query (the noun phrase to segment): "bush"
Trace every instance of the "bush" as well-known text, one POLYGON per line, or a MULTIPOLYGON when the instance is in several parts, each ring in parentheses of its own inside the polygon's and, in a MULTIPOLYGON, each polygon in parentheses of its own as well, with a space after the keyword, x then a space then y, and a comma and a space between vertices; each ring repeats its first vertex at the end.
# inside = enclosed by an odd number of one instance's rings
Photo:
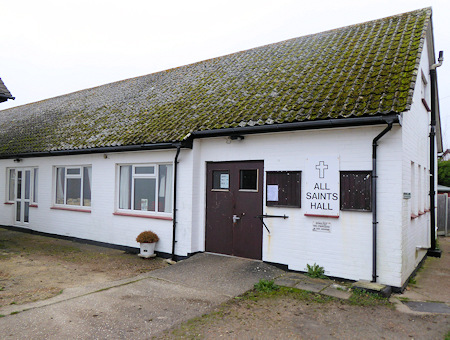
POLYGON ((137 236, 136 241, 140 243, 155 243, 159 241, 159 237, 154 232, 150 231, 146 231, 142 232, 137 236))
POLYGON ((450 188, 450 161, 439 161, 438 164, 438 182, 440 185, 449 186, 450 188))
POLYGON ((266 293, 274 291, 279 289, 279 286, 275 285, 273 280, 270 281, 262 279, 259 282, 254 285, 254 288, 259 292, 266 292, 266 293))
POLYGON ((307 264, 307 271, 306 275, 313 278, 327 278, 324 274, 324 268, 315 263, 312 265, 307 264))

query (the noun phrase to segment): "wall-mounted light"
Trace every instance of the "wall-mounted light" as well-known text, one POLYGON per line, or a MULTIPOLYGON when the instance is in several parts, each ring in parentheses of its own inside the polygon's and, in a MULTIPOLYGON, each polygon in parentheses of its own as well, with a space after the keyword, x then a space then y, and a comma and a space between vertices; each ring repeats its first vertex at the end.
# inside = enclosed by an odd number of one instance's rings
POLYGON ((108 157, 107 153, 106 155, 105 153, 103 156, 104 159, 107 159, 108 157))
POLYGON ((23 160, 19 158, 15 158, 17 159, 14 159, 15 164, 16 163, 19 163, 23 160))
POLYGON ((231 138, 229 139, 233 140, 237 140, 239 141, 244 140, 245 137, 241 135, 233 135, 229 137, 231 138))

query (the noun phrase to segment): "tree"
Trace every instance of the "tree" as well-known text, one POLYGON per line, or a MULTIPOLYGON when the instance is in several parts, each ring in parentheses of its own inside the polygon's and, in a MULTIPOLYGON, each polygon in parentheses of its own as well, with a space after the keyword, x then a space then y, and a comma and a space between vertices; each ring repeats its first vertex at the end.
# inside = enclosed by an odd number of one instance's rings
POLYGON ((450 187, 450 160, 448 161, 439 161, 438 164, 438 184, 450 187))

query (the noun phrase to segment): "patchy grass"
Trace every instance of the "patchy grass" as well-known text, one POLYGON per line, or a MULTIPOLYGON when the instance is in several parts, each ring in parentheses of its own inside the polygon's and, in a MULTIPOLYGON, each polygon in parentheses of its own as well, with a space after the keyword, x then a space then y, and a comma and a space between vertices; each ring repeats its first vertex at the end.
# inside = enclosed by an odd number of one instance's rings
MULTIPOLYGON (((189 320, 157 337, 158 339, 175 338, 197 339, 205 337, 205 332, 213 332, 208 334, 210 337, 215 331, 216 327, 218 327, 220 331, 224 331, 223 326, 216 326, 217 324, 224 324, 229 326, 229 322, 235 324, 239 329, 243 325, 250 325, 263 309, 271 323, 275 319, 283 318, 283 313, 279 311, 274 311, 271 306, 280 306, 280 304, 287 304, 290 306, 307 306, 320 314, 320 311, 329 308, 336 308, 344 310, 352 306, 357 308, 366 306, 379 307, 387 307, 391 306, 388 300, 373 294, 358 291, 354 291, 351 299, 347 301, 324 295, 304 290, 280 286, 279 289, 257 290, 256 286, 261 286, 260 282, 255 285, 255 289, 249 291, 221 305, 212 312, 189 320)), ((295 314, 303 307, 293 307, 295 314)), ((265 287, 270 280, 261 285, 265 287)), ((228 336, 234 337, 230 333, 228 336)))
POLYGON ((377 294, 372 293, 364 291, 358 289, 354 289, 352 294, 348 301, 348 303, 352 305, 363 306, 386 306, 392 308, 396 307, 390 303, 388 299, 377 294))

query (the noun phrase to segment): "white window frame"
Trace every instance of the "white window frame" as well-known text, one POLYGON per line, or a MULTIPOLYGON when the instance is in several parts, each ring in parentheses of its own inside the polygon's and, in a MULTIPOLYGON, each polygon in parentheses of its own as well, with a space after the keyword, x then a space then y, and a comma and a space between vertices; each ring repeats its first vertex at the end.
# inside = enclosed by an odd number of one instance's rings
POLYGON ((13 204, 15 200, 14 198, 17 197, 16 188, 17 182, 17 171, 23 171, 30 170, 30 205, 35 207, 38 203, 38 186, 35 191, 35 176, 38 180, 39 171, 38 173, 39 167, 7 167, 6 170, 6 178, 5 203, 13 204), (14 185, 13 188, 14 192, 13 193, 13 200, 10 199, 10 171, 13 170, 16 172, 14 185))
POLYGON ((86 164, 84 165, 62 165, 54 166, 53 173, 53 207, 62 207, 70 209, 82 209, 90 211, 92 207, 92 164, 86 164), (67 183, 68 179, 80 179, 80 205, 71 204, 67 204, 67 183), (91 173, 90 184, 91 198, 90 205, 84 205, 84 200, 85 196, 84 189, 84 168, 90 168, 91 173), (58 197, 57 193, 58 187, 57 180, 58 182, 58 169, 64 169, 63 198, 63 203, 57 203, 57 199, 58 197), (80 174, 68 174, 68 169, 78 169, 80 174))
POLYGON ((174 196, 173 185, 174 178, 173 169, 173 162, 165 162, 161 163, 126 163, 116 164, 116 212, 133 215, 153 216, 172 217, 173 211, 173 194, 174 196), (135 201, 134 203, 135 187, 135 180, 140 178, 145 179, 155 179, 155 211, 147 210, 140 210, 134 209, 135 201), (168 212, 158 211, 159 205, 159 201, 160 179, 159 174, 160 170, 160 166, 171 166, 170 191, 170 211, 168 212), (121 167, 126 167, 131 165, 131 189, 129 193, 131 198, 130 209, 120 208, 120 187, 121 167), (154 174, 136 174, 135 169, 141 167, 154 167, 154 174))
POLYGON ((422 69, 421 72, 421 95, 422 99, 425 99, 428 103, 428 82, 426 77, 422 69))

